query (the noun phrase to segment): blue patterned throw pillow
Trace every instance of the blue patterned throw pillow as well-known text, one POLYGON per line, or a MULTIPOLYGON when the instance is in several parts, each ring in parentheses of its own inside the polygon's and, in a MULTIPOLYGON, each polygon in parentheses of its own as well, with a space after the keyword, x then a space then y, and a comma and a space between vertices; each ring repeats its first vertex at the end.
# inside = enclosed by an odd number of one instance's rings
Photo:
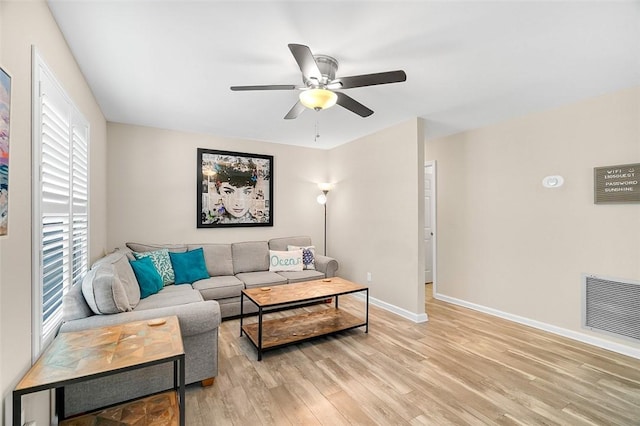
POLYGON ((167 249, 163 249, 159 250, 146 252, 133 252, 133 256, 137 259, 141 259, 146 257, 150 258, 158 272, 162 278, 163 284, 164 286, 172 284, 175 282, 175 274, 167 249))
POLYGON ((315 270, 315 246, 300 246, 288 245, 287 248, 289 250, 303 250, 303 262, 305 270, 315 270))

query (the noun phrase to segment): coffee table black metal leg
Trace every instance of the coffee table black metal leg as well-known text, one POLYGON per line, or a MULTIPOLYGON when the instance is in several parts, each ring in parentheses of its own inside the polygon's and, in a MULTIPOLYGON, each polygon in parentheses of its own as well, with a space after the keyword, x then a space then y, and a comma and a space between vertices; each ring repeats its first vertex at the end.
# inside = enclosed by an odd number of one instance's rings
POLYGON ((369 317, 369 290, 367 287, 366 292, 366 301, 365 305, 366 309, 365 318, 365 333, 368 333, 369 317))
POLYGON ((179 366, 178 361, 177 359, 173 361, 173 387, 175 390, 179 389, 179 376, 178 378, 179 366))
POLYGON ((241 297, 240 316, 240 337, 241 337, 243 333, 243 328, 242 330, 243 324, 243 304, 244 294, 245 293, 241 292, 241 297))
POLYGON ((335 298, 335 308, 338 309, 339 303, 338 298, 339 300, 339 296, 336 295, 335 298))
POLYGON ((258 361, 262 361, 262 336, 263 328, 262 330, 263 324, 263 314, 262 307, 259 307, 258 313, 259 313, 258 334, 258 361))

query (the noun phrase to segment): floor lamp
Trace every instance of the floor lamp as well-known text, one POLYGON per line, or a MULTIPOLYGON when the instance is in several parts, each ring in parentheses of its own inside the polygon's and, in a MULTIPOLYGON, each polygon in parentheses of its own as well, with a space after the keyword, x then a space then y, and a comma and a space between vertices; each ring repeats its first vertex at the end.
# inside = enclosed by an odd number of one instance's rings
POLYGON ((331 184, 327 183, 320 183, 318 186, 322 192, 322 194, 318 195, 317 200, 319 204, 323 205, 324 209, 324 254, 326 257, 327 249, 327 194, 331 188, 331 184))

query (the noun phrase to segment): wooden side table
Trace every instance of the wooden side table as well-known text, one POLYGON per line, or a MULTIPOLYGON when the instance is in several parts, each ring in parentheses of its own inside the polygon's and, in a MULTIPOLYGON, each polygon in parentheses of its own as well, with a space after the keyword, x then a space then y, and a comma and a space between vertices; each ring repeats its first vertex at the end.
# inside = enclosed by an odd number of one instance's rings
POLYGON ((23 395, 49 389, 56 389, 56 409, 60 420, 64 420, 64 387, 70 384, 173 361, 174 379, 174 391, 178 392, 179 425, 185 426, 185 354, 178 320, 176 316, 151 320, 146 320, 74 332, 60 333, 25 375, 13 392, 13 426, 20 426, 21 416, 21 400, 23 395))

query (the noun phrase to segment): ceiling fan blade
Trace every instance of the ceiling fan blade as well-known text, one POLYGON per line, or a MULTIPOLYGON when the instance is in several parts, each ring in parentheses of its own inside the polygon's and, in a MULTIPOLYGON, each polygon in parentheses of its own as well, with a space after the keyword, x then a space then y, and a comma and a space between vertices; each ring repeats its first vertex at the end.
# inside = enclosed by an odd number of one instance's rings
POLYGON ((244 91, 265 90, 294 90, 298 87, 294 85, 254 85, 252 86, 232 86, 229 88, 233 91, 244 91))
POLYGON ((339 92, 335 92, 338 97, 336 103, 362 117, 367 117, 373 114, 373 111, 368 108, 355 100, 349 96, 343 93, 339 92))
POLYGON ((345 89, 368 86, 401 82, 406 81, 406 73, 401 70, 377 73, 360 75, 355 76, 341 77, 332 81, 330 84, 337 83, 342 83, 341 89, 345 89))
POLYGON ((314 79, 320 82, 322 75, 315 60, 311 51, 308 46, 297 44, 289 44, 288 46, 291 52, 299 66, 302 73, 305 79, 314 79))
POLYGON ((294 119, 298 117, 306 108, 299 100, 285 116, 284 119, 294 119))

